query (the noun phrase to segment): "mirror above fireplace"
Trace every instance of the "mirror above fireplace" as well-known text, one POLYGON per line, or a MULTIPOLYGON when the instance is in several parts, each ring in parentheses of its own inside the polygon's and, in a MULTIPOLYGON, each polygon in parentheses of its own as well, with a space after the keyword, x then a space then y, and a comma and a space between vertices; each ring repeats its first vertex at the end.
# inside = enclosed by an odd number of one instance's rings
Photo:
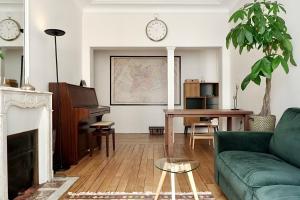
POLYGON ((0 50, 2 53, 3 59, 0 59, 0 66, 1 84, 7 86, 16 87, 20 87, 24 81, 24 74, 25 70, 23 62, 24 48, 24 29, 25 23, 24 0, 1 0, 0 3, 0 50))

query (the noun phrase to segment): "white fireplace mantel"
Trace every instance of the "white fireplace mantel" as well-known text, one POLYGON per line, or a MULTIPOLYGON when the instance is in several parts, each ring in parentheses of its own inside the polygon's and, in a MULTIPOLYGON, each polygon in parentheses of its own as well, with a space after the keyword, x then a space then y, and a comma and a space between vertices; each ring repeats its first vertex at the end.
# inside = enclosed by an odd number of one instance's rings
POLYGON ((0 87, 0 161, 0 199, 2 200, 8 199, 8 188, 7 155, 7 136, 23 132, 38 129, 38 178, 39 184, 52 180, 53 176, 52 163, 52 94, 48 92, 25 91, 20 89, 7 87, 0 87))

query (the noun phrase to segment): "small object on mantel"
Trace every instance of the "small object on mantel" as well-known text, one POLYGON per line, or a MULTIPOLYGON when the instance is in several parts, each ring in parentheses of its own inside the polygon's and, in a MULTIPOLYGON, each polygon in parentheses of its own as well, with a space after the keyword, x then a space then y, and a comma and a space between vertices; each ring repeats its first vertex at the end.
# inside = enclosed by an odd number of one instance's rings
POLYGON ((10 86, 8 87, 13 87, 17 88, 18 86, 18 82, 14 79, 5 79, 5 85, 10 86))
POLYGON ((35 87, 31 85, 28 83, 24 84, 21 88, 22 90, 31 91, 35 91, 35 87))
POLYGON ((199 79, 187 79, 186 78, 185 83, 199 83, 199 79))
POLYGON ((150 135, 163 135, 164 133, 164 127, 162 126, 149 126, 149 129, 150 135))

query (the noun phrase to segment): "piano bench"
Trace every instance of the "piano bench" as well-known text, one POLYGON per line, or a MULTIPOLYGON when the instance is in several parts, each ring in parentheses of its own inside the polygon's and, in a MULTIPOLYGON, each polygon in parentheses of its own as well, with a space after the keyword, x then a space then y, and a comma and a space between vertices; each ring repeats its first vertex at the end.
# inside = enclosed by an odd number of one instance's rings
MULTIPOLYGON (((106 155, 108 158, 109 154, 109 135, 112 135, 112 139, 113 149, 115 152, 115 129, 110 127, 107 127, 103 128, 96 128, 96 130, 90 133, 89 136, 89 144, 90 156, 92 156, 93 152, 93 145, 92 141, 94 137, 96 137, 99 149, 100 150, 101 150, 102 142, 102 136, 105 136, 106 138, 106 155)), ((90 126, 94 128, 96 127, 90 126)))
POLYGON ((114 122, 110 121, 100 121, 95 123, 94 123, 89 126, 92 128, 100 129, 105 128, 112 128, 110 127, 114 125, 114 122))

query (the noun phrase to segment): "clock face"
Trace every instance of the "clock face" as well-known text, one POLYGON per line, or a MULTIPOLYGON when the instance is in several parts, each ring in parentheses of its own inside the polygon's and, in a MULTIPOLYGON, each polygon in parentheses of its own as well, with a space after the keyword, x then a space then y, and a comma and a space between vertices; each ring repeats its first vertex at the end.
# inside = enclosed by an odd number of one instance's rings
POLYGON ((146 27, 146 31, 147 37, 153 41, 157 41, 155 42, 161 41, 167 36, 167 32, 168 32, 167 26, 163 21, 156 18, 148 23, 146 27))
POLYGON ((0 23, 0 36, 3 40, 10 41, 14 40, 18 38, 20 34, 20 25, 14 20, 9 18, 9 19, 2 20, 0 23))

